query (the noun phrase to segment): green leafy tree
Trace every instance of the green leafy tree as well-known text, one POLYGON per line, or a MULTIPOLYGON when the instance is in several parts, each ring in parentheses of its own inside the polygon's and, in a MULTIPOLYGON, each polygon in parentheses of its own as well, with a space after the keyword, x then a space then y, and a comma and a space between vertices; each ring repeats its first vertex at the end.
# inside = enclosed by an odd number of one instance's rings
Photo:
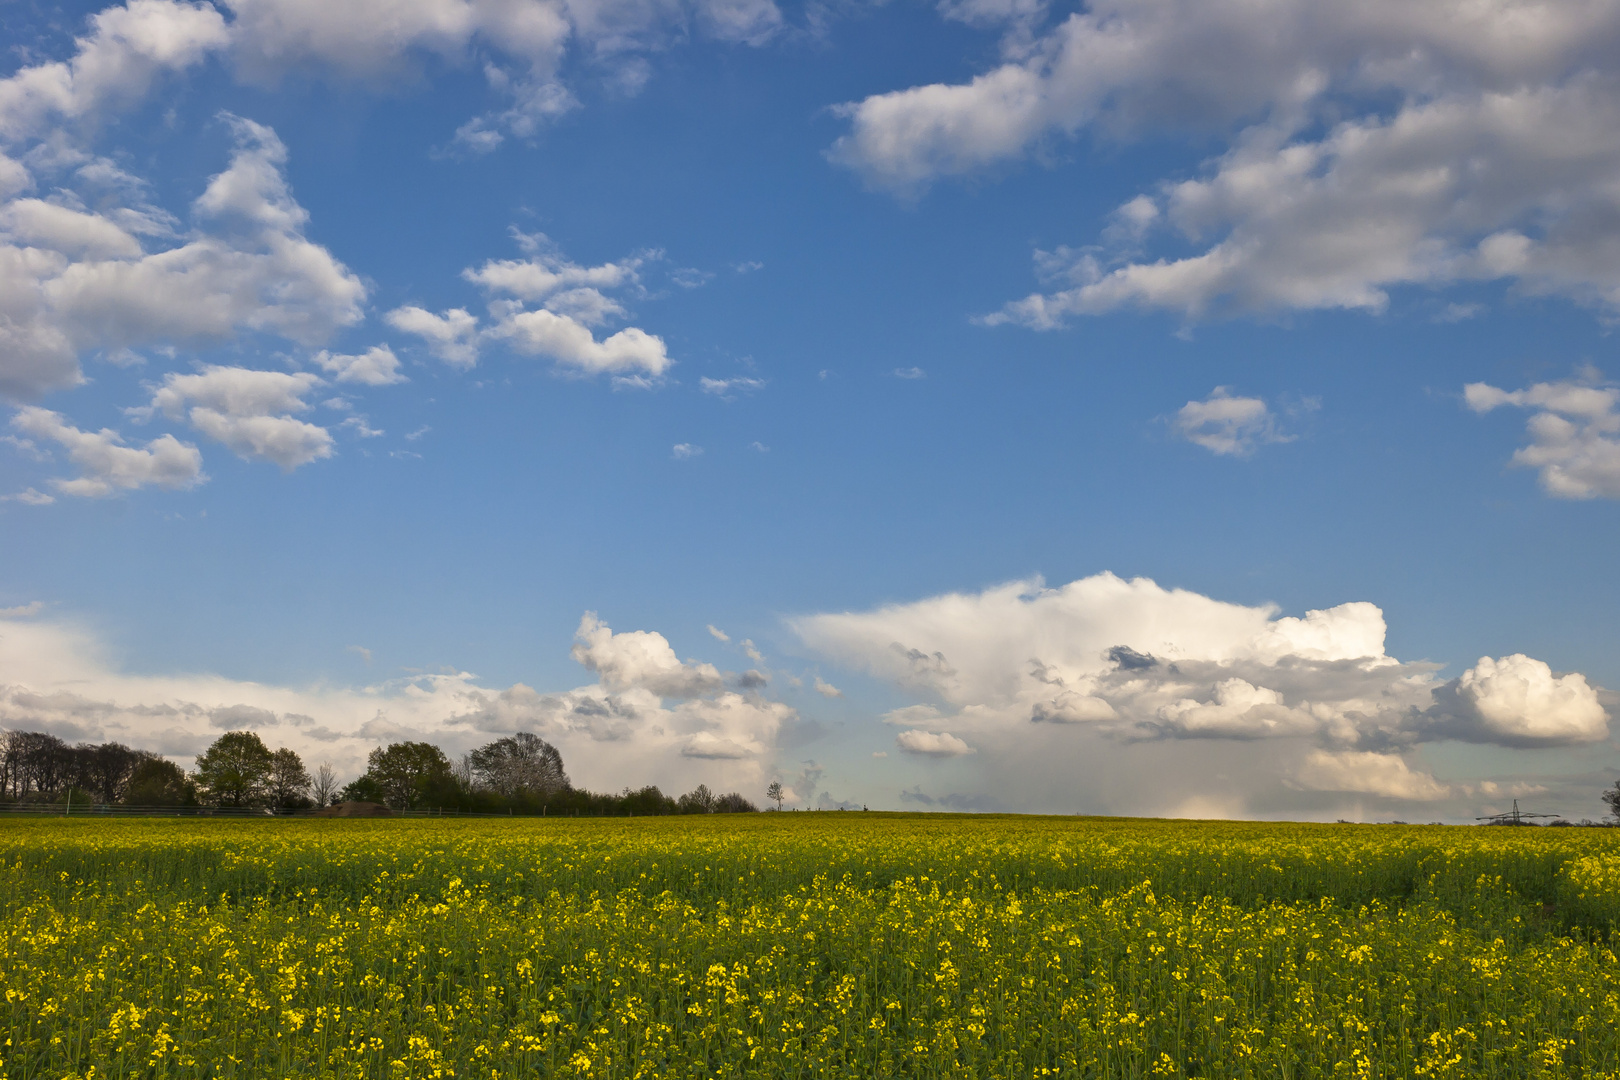
POLYGON ((270 771, 267 783, 267 790, 272 805, 280 809, 295 809, 307 807, 312 803, 309 796, 312 785, 312 780, 299 756, 292 749, 280 748, 272 756, 270 771))
POLYGON ((248 731, 228 732, 215 741, 204 754, 198 757, 195 779, 209 804, 226 807, 244 807, 260 805, 267 801, 274 757, 256 733, 248 731))
POLYGON ((409 809, 456 802, 460 792, 452 764, 440 748, 426 742, 402 742, 373 750, 369 756, 367 777, 374 783, 387 805, 395 809, 409 809))
POLYGON ((1601 796, 1604 803, 1608 806, 1610 815, 1620 822, 1620 780, 1617 780, 1614 785, 1601 796))
POLYGON ((124 794, 124 802, 132 806, 194 806, 198 803, 196 786, 180 767, 165 759, 150 757, 135 768, 124 794))
POLYGON ((386 796, 382 787, 372 775, 368 773, 362 775, 340 789, 336 796, 336 801, 381 803, 385 801, 386 796))

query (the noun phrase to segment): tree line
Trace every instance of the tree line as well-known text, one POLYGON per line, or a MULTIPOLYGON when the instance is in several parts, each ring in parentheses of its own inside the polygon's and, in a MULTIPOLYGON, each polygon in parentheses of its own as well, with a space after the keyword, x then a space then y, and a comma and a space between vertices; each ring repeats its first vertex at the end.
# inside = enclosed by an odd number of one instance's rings
POLYGON ((454 761, 432 743, 405 741, 372 750, 364 774, 341 786, 333 767, 323 763, 311 772, 296 752, 284 747, 272 751, 255 732, 243 730, 223 734, 196 758, 191 773, 159 755, 115 743, 71 745, 48 733, 13 731, 0 733, 0 801, 14 803, 59 803, 284 811, 311 810, 346 801, 380 803, 396 810, 440 809, 479 813, 564 814, 595 816, 757 812, 758 808, 740 793, 716 794, 703 784, 676 798, 651 785, 611 795, 586 791, 570 784, 558 749, 536 735, 521 733, 495 740, 454 761))

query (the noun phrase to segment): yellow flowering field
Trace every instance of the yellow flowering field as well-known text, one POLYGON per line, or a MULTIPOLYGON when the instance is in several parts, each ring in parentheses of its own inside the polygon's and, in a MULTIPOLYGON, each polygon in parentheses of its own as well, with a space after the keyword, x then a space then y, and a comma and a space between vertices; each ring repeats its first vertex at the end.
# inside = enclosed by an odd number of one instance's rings
POLYGON ((1179 1077, 1620 1077, 1620 830, 1286 825, 1009 817, 823 813, 582 820, 62 820, 0 822, 0 982, 5 1020, 0 1077, 16 1080, 121 1077, 1179 1077))

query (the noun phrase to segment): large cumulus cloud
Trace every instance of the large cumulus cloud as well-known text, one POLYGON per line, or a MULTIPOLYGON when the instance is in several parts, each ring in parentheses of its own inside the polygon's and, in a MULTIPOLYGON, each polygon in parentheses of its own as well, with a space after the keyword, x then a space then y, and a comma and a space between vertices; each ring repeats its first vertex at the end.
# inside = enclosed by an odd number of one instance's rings
POLYGON ((903 729, 896 744, 908 753, 961 756, 971 747, 983 776, 997 775, 1015 760, 1030 771, 1024 782, 1093 767, 1102 755, 1122 762, 1142 753, 1128 748, 1154 745, 1162 762, 1181 759, 1167 745, 1201 745, 1207 762, 1225 761, 1253 776, 1258 771, 1301 791, 1344 792, 1417 802, 1479 793, 1481 787, 1437 781, 1418 763, 1413 751, 1424 744, 1458 741, 1512 748, 1580 745, 1607 737, 1609 719, 1598 690, 1579 674, 1556 674, 1546 663, 1521 655, 1481 659, 1455 679, 1442 680, 1434 663, 1403 661, 1386 653, 1384 613, 1370 602, 1354 602, 1284 617, 1274 607, 1226 603, 1193 592, 1104 573, 1050 589, 1037 579, 858 612, 812 615, 792 620, 792 627, 812 650, 907 690, 919 703, 890 711, 884 719, 903 729))

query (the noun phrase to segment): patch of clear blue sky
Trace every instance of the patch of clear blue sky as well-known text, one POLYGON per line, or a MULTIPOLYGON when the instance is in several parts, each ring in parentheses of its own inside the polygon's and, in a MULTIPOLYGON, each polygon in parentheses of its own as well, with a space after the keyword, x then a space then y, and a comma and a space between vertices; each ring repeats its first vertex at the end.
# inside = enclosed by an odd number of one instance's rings
MULTIPOLYGON (((494 104, 475 63, 383 88, 290 78, 274 89, 240 88, 214 68, 119 123, 104 138, 178 215, 229 155, 221 108, 273 126, 290 148, 289 176, 315 239, 373 284, 369 320, 333 347, 393 342, 412 382, 353 395, 381 439, 340 438, 339 456, 285 475, 201 441, 212 482, 195 491, 0 509, 3 602, 36 600, 99 625, 134 670, 197 669, 270 682, 361 681, 406 667, 474 669, 491 685, 571 686, 583 680, 567 649, 581 610, 596 609, 615 629, 659 629, 686 655, 746 667, 703 631, 712 622, 780 657, 793 651, 781 615, 873 605, 1041 573, 1053 585, 1105 569, 1240 602, 1277 601, 1288 612, 1369 599, 1387 612, 1391 654, 1453 664, 1519 651, 1620 686, 1612 640, 1620 586, 1613 569, 1616 504, 1551 500, 1507 460, 1523 439, 1524 413, 1469 414, 1459 403, 1462 384, 1479 379, 1514 388, 1591 361, 1613 374, 1613 343, 1594 316, 1560 300, 1513 300, 1499 290, 1397 291, 1386 314, 1320 313, 1195 325, 1185 340, 1174 317, 1115 313, 1051 333, 971 326, 969 318, 1033 290, 1032 249, 1094 242, 1110 209, 1162 179, 1193 175, 1213 144, 1053 142, 1050 158, 939 185, 911 205, 872 191, 823 156, 844 125, 827 107, 879 91, 971 76, 994 56, 994 38, 943 22, 924 5, 895 5, 834 23, 826 39, 748 48, 695 43, 651 57, 652 78, 638 95, 613 97, 582 66, 571 72, 584 106, 535 138, 478 158, 435 156, 459 124, 494 104), (454 373, 380 320, 397 303, 482 307, 460 269, 517 253, 507 229, 546 231, 574 261, 590 264, 660 247, 631 323, 665 338, 677 363, 670 386, 622 393, 492 347, 473 373, 454 373), (1162 419, 1219 384, 1275 402, 1316 397, 1321 409, 1282 421, 1295 440, 1234 461, 1171 438, 1162 419), (698 391, 700 377, 766 379, 765 389, 727 403, 698 391), (1431 321, 1443 302, 1482 301, 1489 313, 1458 325, 1431 321), (682 266, 715 275, 697 290, 668 280, 682 266), (673 460, 674 443, 702 446, 702 456, 673 460), (370 670, 344 647, 371 648, 370 670)), ((151 437, 121 415, 153 373, 88 362, 94 385, 49 400, 80 425, 151 437)), ((275 367, 280 343, 244 342, 200 357, 275 367)), ((0 486, 39 484, 40 466, 4 455, 0 486)), ((807 700, 804 711, 834 719, 855 706, 807 700)))

